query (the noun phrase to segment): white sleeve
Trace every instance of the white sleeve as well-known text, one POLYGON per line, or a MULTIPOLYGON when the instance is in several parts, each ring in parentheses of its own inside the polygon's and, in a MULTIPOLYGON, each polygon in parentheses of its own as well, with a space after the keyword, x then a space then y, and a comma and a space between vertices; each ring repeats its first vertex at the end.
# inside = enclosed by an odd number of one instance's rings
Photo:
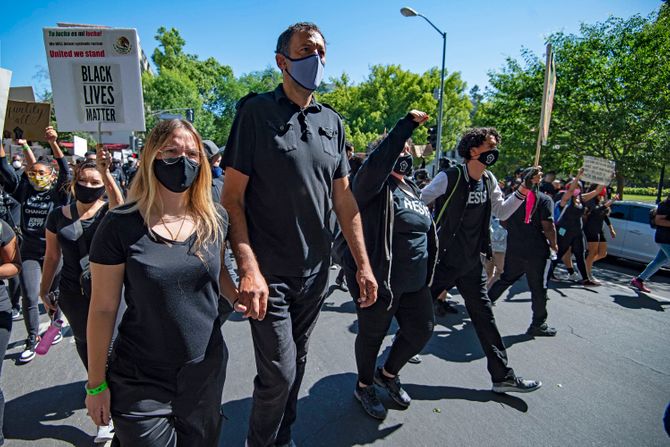
POLYGON ((446 193, 447 188, 448 184, 448 176, 444 171, 440 171, 433 179, 432 181, 421 190, 421 198, 426 205, 430 204, 436 199, 442 195, 446 193))
POLYGON ((491 206, 493 216, 497 217, 503 221, 508 219, 521 205, 524 201, 525 197, 517 191, 505 199, 499 185, 497 180, 493 174, 489 173, 491 177, 493 185, 491 196, 491 206))

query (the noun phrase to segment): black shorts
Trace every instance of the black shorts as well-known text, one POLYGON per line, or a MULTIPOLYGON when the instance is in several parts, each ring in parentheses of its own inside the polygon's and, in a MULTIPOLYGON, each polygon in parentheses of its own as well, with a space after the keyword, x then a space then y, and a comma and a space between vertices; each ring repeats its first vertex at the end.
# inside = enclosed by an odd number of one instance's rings
POLYGON ((588 243, 591 243, 606 242, 604 231, 602 229, 594 231, 593 230, 589 231, 588 229, 585 229, 584 234, 585 232, 586 239, 588 243))

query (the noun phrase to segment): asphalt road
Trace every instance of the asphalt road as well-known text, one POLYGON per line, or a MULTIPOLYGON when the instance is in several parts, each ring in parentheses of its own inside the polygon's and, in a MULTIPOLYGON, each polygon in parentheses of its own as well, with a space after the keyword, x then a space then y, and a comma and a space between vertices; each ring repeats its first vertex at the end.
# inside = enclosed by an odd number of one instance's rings
MULTIPOLYGON (((557 337, 531 339, 524 334, 530 319, 530 295, 522 281, 501 298, 494 310, 499 328, 508 347, 510 364, 520 376, 542 380, 542 389, 532 394, 498 395, 491 392, 483 354, 459 296, 455 296, 461 314, 439 318, 433 337, 425 349, 421 365, 406 365, 400 376, 413 401, 409 409, 402 411, 382 393, 383 401, 390 409, 388 418, 382 424, 366 416, 351 394, 356 380, 353 345, 357 328, 354 307, 348 295, 336 289, 328 297, 313 336, 307 370, 299 402, 299 417, 293 433, 297 446, 344 446, 368 444, 384 446, 669 446, 670 440, 663 430, 662 418, 670 397, 670 275, 666 271, 653 278, 651 295, 640 295, 626 286, 629 279, 642 267, 609 260, 598 265, 597 276, 607 284, 593 290, 566 283, 553 284, 549 305, 550 321, 558 330, 557 337)), ((5 431, 8 446, 91 446, 94 429, 83 408, 85 372, 77 357, 71 333, 45 357, 39 357, 26 366, 14 364, 22 349, 25 330, 21 321, 15 324, 2 372, 2 387, 6 398, 5 431)), ((224 327, 230 355, 224 392, 226 421, 220 445, 243 446, 246 431, 255 369, 248 322, 232 319, 224 327)))

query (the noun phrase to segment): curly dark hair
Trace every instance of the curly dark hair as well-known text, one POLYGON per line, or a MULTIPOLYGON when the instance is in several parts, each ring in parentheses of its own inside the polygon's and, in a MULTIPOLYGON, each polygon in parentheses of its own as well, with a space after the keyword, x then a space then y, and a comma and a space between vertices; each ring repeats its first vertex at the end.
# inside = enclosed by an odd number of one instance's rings
POLYGON ((275 53, 286 55, 289 53, 289 46, 291 38, 295 32, 316 32, 322 36, 325 45, 326 41, 323 34, 316 24, 309 22, 299 22, 289 26, 284 32, 279 35, 277 42, 275 53))
POLYGON ((500 144, 501 140, 501 136, 495 128, 491 127, 483 127, 479 128, 473 128, 466 131, 459 142, 457 148, 458 154, 465 159, 470 159, 470 150, 482 145, 487 140, 489 136, 493 136, 496 140, 497 144, 500 144))

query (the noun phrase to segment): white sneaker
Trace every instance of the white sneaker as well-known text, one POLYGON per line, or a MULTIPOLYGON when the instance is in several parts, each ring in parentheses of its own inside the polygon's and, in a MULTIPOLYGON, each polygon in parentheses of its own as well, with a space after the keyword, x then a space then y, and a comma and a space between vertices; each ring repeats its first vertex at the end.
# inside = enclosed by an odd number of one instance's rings
POLYGON ((581 275, 577 272, 571 273, 573 274, 568 275, 567 279, 570 281, 577 282, 582 280, 581 275))
POLYGON ((110 419, 109 425, 105 426, 97 426, 97 434, 94 440, 94 443, 104 443, 112 440, 114 435, 114 428, 113 423, 110 419))

